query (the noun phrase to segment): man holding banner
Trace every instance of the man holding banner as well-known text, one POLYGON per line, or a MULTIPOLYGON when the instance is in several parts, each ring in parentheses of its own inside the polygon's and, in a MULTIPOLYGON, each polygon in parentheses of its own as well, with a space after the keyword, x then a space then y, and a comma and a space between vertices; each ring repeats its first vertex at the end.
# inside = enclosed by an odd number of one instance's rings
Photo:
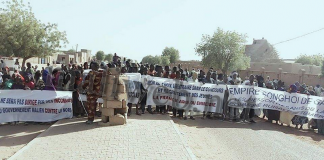
MULTIPOLYGON (((249 118, 249 122, 253 123, 257 123, 253 120, 254 114, 254 109, 246 108, 244 108, 241 114, 241 117, 243 117, 243 122, 246 122, 247 117, 249 118)), ((249 78, 249 81, 245 82, 244 85, 252 86, 256 86, 256 82, 255 84, 254 80, 255 79, 254 75, 251 74, 249 78)))

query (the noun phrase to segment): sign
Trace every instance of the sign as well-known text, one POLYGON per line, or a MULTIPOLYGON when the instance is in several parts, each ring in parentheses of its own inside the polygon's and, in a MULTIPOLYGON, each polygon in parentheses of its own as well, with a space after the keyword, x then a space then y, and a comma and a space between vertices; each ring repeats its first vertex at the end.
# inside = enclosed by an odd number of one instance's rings
POLYGON ((0 123, 19 121, 23 121, 42 122, 48 122, 55 121, 61 119, 68 118, 72 118, 72 92, 66 91, 57 91, 23 90, 0 90, 0 123))
POLYGON ((147 76, 143 81, 147 83, 148 88, 147 99, 147 105, 170 105, 178 109, 190 110, 202 112, 203 111, 211 112, 222 113, 223 106, 223 102, 224 94, 226 87, 225 85, 207 84, 197 83, 193 82, 189 82, 164 78, 152 77, 147 76))
POLYGON ((137 104, 139 100, 139 98, 141 94, 141 74, 139 73, 126 73, 125 75, 129 78, 127 79, 129 80, 125 81, 125 85, 127 94, 127 103, 137 104))
POLYGON ((317 119, 324 119, 324 98, 320 97, 296 93, 292 93, 274 90, 252 86, 236 85, 229 85, 228 88, 229 91, 228 106, 232 107, 241 108, 264 109, 276 110, 281 111, 286 111, 296 115, 317 119))

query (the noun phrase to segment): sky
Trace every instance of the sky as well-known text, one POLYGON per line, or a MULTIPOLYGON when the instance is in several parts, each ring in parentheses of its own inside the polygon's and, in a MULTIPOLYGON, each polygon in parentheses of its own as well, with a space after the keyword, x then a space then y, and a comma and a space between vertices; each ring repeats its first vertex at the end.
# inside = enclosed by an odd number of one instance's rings
MULTIPOLYGON (((24 0, 25 3, 30 2, 36 17, 45 23, 57 23, 60 31, 66 31, 69 43, 66 47, 67 51, 78 44, 78 50, 83 49, 87 49, 92 50, 92 55, 101 50, 107 53, 114 53, 140 61, 145 55, 160 55, 165 47, 173 47, 179 50, 181 60, 202 60, 195 53, 196 44, 200 42, 203 34, 213 34, 219 27, 225 30, 234 31, 248 35, 247 44, 252 44, 253 38, 258 39, 266 38, 271 44, 274 44, 289 39, 323 28, 324 24, 323 16, 324 14, 324 1, 301 0, 222 0, 113 0, 24 0)), ((275 46, 279 53, 281 58, 286 59, 296 58, 300 54, 312 55, 313 54, 324 53, 323 41, 324 35, 324 30, 312 34, 295 40, 280 44, 275 46)))

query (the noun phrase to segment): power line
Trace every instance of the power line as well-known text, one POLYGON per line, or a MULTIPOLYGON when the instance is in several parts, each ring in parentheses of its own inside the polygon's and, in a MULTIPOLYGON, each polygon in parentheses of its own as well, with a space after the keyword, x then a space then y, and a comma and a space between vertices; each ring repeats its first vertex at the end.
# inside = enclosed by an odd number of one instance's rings
POLYGON ((323 28, 316 30, 305 34, 294 38, 283 41, 275 44, 272 46, 279 44, 290 41, 296 39, 303 37, 316 32, 323 30, 324 28, 323 28))

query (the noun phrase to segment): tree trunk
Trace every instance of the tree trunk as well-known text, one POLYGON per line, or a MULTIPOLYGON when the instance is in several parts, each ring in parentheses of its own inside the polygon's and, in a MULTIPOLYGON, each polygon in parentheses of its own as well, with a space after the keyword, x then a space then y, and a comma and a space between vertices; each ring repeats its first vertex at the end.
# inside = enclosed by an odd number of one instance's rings
POLYGON ((227 74, 227 70, 226 69, 222 69, 222 72, 225 77, 225 74, 227 74))
POLYGON ((25 66, 26 61, 30 58, 32 57, 24 57, 22 62, 21 69, 23 71, 25 71, 26 67, 25 66))

